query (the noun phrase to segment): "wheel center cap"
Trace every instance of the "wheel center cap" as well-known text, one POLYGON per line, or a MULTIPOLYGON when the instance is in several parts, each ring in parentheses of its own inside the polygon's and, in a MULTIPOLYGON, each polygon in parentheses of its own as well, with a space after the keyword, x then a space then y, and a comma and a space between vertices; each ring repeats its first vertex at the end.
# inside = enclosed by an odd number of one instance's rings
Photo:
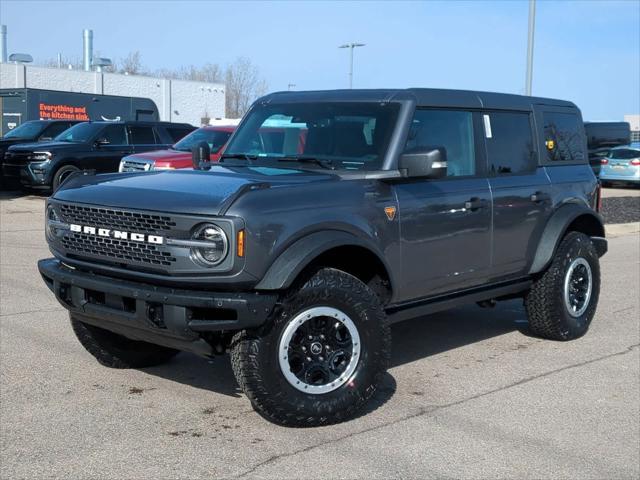
POLYGON ((321 353, 322 351, 322 346, 319 342, 315 342, 311 344, 310 349, 311 353, 315 355, 317 355, 321 353))

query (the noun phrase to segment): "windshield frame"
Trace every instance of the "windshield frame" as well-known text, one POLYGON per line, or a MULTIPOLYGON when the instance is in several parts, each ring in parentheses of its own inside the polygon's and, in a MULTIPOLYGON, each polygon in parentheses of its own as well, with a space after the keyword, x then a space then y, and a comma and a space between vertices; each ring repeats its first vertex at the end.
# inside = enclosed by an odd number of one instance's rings
MULTIPOLYGON (((415 99, 377 100, 351 98, 319 100, 300 98, 294 101, 262 102, 258 100, 245 115, 228 142, 220 162, 235 166, 249 164, 253 166, 267 166, 273 168, 279 168, 305 170, 327 169, 321 163, 334 164, 333 171, 352 174, 393 170, 397 170, 397 153, 402 150, 398 146, 402 143, 399 139, 406 133, 405 119, 409 117, 415 108, 415 99), (345 164, 359 157, 337 156, 308 153, 303 151, 293 155, 288 153, 270 154, 266 153, 257 155, 253 152, 244 152, 239 148, 233 149, 235 144, 245 140, 243 134, 250 135, 255 134, 256 129, 272 127, 264 124, 266 120, 278 113, 287 117, 291 117, 281 111, 290 106, 329 104, 337 107, 346 106, 355 107, 362 106, 362 112, 338 112, 334 117, 367 116, 367 107, 391 108, 391 112, 383 112, 388 118, 384 140, 376 147, 380 152, 373 162, 362 162, 362 168, 346 168, 345 164), (306 160, 315 156, 318 162, 301 161, 294 168, 295 162, 291 160, 296 155, 306 160), (272 110, 271 114, 256 117, 257 113, 272 110), (247 159, 229 159, 226 155, 239 157, 246 155, 247 159), (284 158, 292 163, 280 162, 284 158), (279 108, 280 112, 272 111, 279 108)), ((292 128, 284 126, 275 128, 292 128)))

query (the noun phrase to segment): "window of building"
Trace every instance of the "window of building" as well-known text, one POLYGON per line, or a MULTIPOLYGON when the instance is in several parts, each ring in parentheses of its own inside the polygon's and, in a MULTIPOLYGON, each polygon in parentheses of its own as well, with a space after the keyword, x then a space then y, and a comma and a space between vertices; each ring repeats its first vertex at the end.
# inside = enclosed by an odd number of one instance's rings
POLYGON ((504 175, 530 172, 536 169, 537 163, 534 153, 533 138, 529 113, 511 112, 492 112, 485 115, 485 127, 487 123, 487 116, 490 123, 490 135, 487 131, 486 141, 489 165, 489 171, 493 174, 504 175))
POLYGON ((577 114, 569 113, 547 112, 544 115, 544 130, 546 151, 548 160, 553 161, 567 161, 576 162, 585 160, 584 145, 584 137, 581 131, 579 120, 577 114))
POLYGON ((445 149, 447 163, 447 176, 467 176, 476 174, 472 113, 465 111, 443 110, 416 110, 405 149, 407 153, 422 151, 439 148, 445 149))

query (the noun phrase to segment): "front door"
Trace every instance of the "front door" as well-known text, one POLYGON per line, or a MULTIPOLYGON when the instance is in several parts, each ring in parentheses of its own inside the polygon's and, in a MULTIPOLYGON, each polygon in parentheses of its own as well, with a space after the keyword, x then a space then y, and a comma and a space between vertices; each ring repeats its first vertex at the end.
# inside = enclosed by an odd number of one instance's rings
POLYGON ((95 169, 98 173, 114 172, 118 171, 120 160, 132 151, 127 138, 125 127, 123 124, 114 124, 106 126, 100 134, 96 138, 98 141, 92 150, 89 156, 82 165, 82 169, 95 169), (101 141, 106 141, 106 143, 101 143, 101 141))
POLYGON ((485 160, 484 151, 477 142, 481 128, 479 115, 465 110, 419 109, 415 114, 405 151, 439 147, 445 151, 447 162, 447 177, 440 179, 408 179, 395 185, 398 200, 401 228, 402 284, 400 288, 400 301, 407 301, 480 285, 487 277, 491 260, 491 194, 484 166, 485 160))

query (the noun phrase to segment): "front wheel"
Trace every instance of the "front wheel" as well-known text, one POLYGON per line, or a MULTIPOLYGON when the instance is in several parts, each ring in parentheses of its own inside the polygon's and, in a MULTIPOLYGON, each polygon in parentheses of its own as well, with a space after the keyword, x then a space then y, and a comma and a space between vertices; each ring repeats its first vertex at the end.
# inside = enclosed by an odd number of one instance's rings
POLYGON ((535 281, 525 300, 531 332, 541 337, 556 340, 570 340, 581 337, 587 332, 596 310, 600 287, 600 273, 599 258, 591 240, 587 235, 577 232, 569 232, 562 240, 547 271, 535 281))
POLYGON ((60 168, 54 173, 52 183, 52 188, 55 192, 63 182, 71 175, 81 170, 73 165, 65 165, 60 168))
POLYGON ((390 332, 382 306, 376 294, 355 277, 335 269, 322 269, 301 286, 288 294, 269 324, 260 331, 241 331, 232 340, 231 355, 232 365, 236 379, 256 410, 272 422, 287 426, 308 427, 336 423, 352 417, 374 394, 382 374, 386 371, 390 353, 390 332))

